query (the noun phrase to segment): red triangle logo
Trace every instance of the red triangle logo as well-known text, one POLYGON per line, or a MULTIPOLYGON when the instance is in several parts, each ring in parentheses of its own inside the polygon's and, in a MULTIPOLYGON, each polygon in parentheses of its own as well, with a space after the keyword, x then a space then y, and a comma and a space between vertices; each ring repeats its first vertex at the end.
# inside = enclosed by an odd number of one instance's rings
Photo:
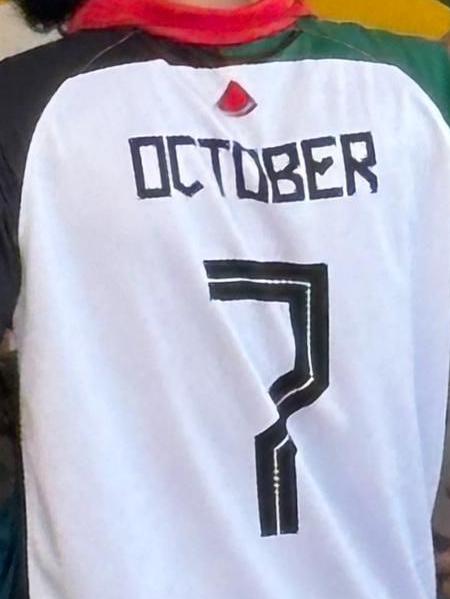
POLYGON ((222 111, 231 116, 245 116, 251 113, 257 106, 256 102, 240 84, 232 80, 228 85, 224 93, 217 103, 218 108, 222 111))

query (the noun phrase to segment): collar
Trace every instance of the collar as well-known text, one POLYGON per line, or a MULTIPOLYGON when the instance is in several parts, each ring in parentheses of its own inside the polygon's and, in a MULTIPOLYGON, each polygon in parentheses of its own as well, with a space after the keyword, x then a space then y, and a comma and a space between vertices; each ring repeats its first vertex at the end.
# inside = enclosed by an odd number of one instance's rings
POLYGON ((157 36, 161 36, 183 43, 220 46, 249 43, 278 33, 292 26, 299 18, 312 15, 304 0, 260 0, 242 7, 230 9, 204 8, 175 3, 168 0, 87 0, 75 14, 68 26, 69 34, 82 30, 122 27, 137 27, 157 36))

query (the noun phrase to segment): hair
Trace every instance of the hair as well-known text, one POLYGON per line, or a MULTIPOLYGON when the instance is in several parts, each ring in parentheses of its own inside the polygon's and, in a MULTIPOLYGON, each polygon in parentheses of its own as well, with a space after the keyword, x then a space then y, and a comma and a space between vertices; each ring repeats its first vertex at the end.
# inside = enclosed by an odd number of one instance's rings
POLYGON ((31 27, 44 31, 56 27, 64 23, 85 0, 13 0, 20 10, 28 23, 31 27))

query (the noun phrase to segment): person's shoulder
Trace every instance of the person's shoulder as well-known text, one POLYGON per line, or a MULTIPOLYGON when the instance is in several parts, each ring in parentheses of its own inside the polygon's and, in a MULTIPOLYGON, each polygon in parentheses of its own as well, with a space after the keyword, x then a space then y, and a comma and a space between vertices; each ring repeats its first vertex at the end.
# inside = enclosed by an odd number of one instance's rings
POLYGON ((446 119, 450 124, 450 59, 448 50, 443 43, 418 37, 398 34, 382 30, 372 29, 353 23, 341 23, 312 19, 307 26, 307 32, 320 52, 330 57, 390 65, 399 69, 423 89, 436 103, 446 119))
POLYGON ((26 89, 35 93, 39 87, 48 83, 58 82, 73 75, 82 70, 101 53, 120 38, 122 32, 111 30, 92 32, 88 31, 70 35, 0 61, 0 86, 2 90, 2 97, 6 96, 9 90, 26 89))
POLYGON ((123 32, 110 30, 77 33, 0 61, 0 149, 3 155, 18 178, 22 177, 27 152, 35 127, 49 102, 67 80, 89 69, 104 52, 123 37, 123 32))
POLYGON ((308 32, 313 35, 327 39, 339 46, 346 47, 348 51, 354 58, 358 57, 382 61, 390 58, 394 60, 410 59, 415 61, 435 59, 437 57, 448 62, 448 54, 445 47, 440 42, 419 37, 401 34, 383 30, 369 28, 359 24, 350 22, 336 22, 317 19, 311 19, 308 25, 308 32))
POLYGON ((99 30, 82 32, 67 36, 61 39, 8 58, 0 62, 0 145, 7 148, 19 138, 26 141, 21 146, 27 144, 37 122, 48 103, 65 81, 91 68, 106 50, 118 43, 124 36, 124 32, 117 30, 99 30))

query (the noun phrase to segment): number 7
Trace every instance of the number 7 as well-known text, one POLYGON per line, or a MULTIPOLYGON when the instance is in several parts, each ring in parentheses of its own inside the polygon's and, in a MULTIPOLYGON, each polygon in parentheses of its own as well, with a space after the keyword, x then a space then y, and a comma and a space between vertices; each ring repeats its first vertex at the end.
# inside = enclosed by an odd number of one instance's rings
POLYGON ((279 419, 270 427, 255 437, 255 448, 259 513, 262 536, 298 533, 298 519, 297 488, 295 458, 297 449, 287 430, 287 420, 293 413, 314 403, 323 393, 329 385, 328 290, 328 270, 325 264, 302 265, 289 263, 259 262, 239 260, 204 261, 208 280, 211 300, 227 301, 248 300, 271 302, 283 302, 289 305, 290 319, 295 342, 295 359, 293 369, 279 377, 270 387, 269 394, 279 413, 279 419))

